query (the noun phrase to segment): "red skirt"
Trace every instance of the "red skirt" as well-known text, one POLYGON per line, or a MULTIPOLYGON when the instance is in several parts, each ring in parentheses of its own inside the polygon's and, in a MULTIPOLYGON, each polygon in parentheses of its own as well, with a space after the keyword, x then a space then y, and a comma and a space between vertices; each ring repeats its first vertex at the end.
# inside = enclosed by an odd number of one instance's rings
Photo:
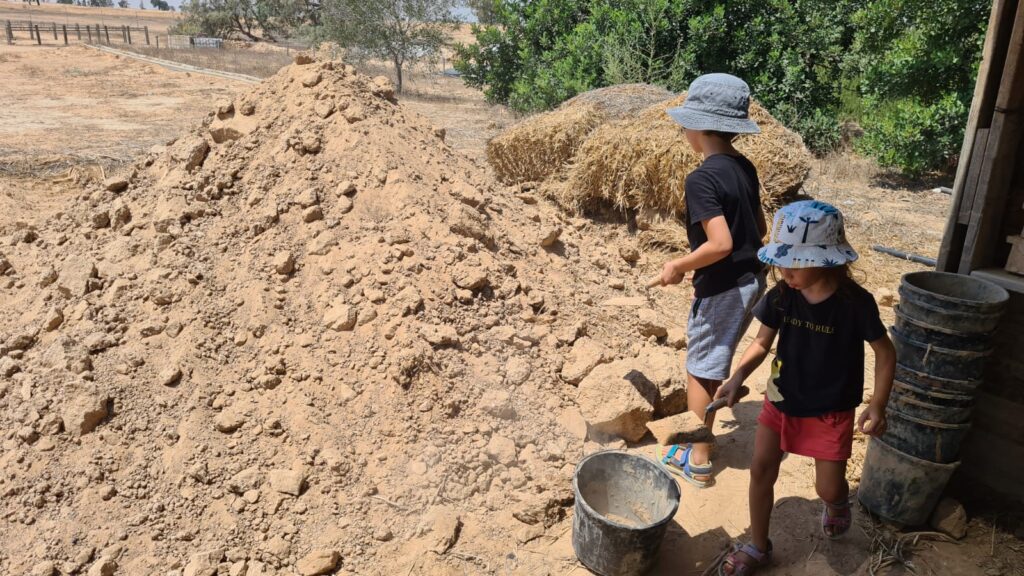
POLYGON ((785 452, 830 461, 842 461, 847 460, 851 457, 855 410, 851 410, 829 413, 812 417, 795 417, 786 415, 779 410, 766 398, 757 422, 779 434, 781 439, 781 449, 785 452))

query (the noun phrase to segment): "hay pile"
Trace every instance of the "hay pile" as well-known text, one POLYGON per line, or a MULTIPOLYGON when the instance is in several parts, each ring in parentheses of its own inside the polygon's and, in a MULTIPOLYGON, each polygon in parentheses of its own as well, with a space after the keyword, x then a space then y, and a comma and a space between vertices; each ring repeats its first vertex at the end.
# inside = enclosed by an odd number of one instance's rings
MULTIPOLYGON (((561 204, 570 210, 582 211, 596 204, 610 204, 620 209, 652 208, 667 214, 680 216, 685 212, 684 185, 685 177, 700 164, 701 160, 686 141, 681 129, 666 113, 666 109, 683 104, 684 95, 648 108, 637 116, 605 124, 593 131, 576 155, 573 165, 569 167, 565 184, 551 188, 561 204)), ((757 166, 762 186, 762 202, 768 208, 776 207, 798 190, 809 172, 811 158, 800 137, 780 124, 759 104, 751 102, 750 114, 762 129, 761 135, 744 135, 736 139, 736 147, 757 166)))
POLYGON ((490 141, 487 147, 487 157, 499 179, 508 184, 542 181, 559 171, 574 157, 581 144, 595 128, 608 122, 632 117, 648 106, 671 97, 671 93, 660 87, 643 84, 629 84, 604 88, 581 94, 567 101, 555 110, 530 117, 490 141))

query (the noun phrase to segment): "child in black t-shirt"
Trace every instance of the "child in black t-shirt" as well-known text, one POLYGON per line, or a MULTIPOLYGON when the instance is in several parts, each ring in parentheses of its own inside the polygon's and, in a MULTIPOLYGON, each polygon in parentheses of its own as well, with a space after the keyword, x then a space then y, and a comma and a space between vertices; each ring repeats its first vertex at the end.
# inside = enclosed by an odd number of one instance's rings
MULTIPOLYGON (((704 162, 685 179, 685 200, 690 253, 664 264, 660 285, 680 283, 687 273, 693 272, 694 299, 687 323, 688 408, 704 420, 704 410, 723 381, 728 377, 736 347, 753 318, 752 309, 765 290, 763 266, 756 254, 768 229, 759 199, 760 184, 755 166, 734 147, 731 140, 740 133, 759 133, 757 125, 748 117, 749 88, 741 79, 725 74, 708 74, 693 81, 682 106, 667 110, 667 114, 684 128, 687 140, 704 162)), ((712 466, 707 442, 669 447, 661 459, 663 463, 690 483, 703 488, 711 478, 712 466)))
POLYGON ((824 502, 821 522, 823 534, 832 539, 847 532, 852 522, 848 483, 845 479, 846 464, 851 454, 855 408, 862 402, 864 381, 864 341, 869 343, 875 354, 873 399, 857 420, 860 431, 873 437, 885 432, 885 413, 895 368, 895 351, 883 325, 874 298, 849 276, 849 266, 858 256, 846 241, 841 213, 829 203, 802 200, 782 208, 774 219, 771 242, 757 253, 761 260, 777 269, 781 279, 755 307, 754 315, 762 324, 753 343, 748 347, 735 374, 719 389, 716 398, 728 398, 731 406, 744 380, 765 360, 778 334, 777 352, 756 432, 749 493, 751 543, 739 547, 727 557, 722 573, 748 576, 770 561, 772 548, 768 535, 770 515, 774 502, 774 486, 784 452, 815 458, 817 492, 824 502))

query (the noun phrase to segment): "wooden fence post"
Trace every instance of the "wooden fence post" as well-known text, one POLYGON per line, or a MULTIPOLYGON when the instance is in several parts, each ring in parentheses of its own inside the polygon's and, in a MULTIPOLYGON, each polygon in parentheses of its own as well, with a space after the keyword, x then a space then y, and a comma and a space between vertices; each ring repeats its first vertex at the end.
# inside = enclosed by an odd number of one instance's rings
POLYGON ((88 36, 88 44, 92 44, 93 40, 92 39, 92 29, 90 25, 86 25, 86 29, 88 36))
POLYGON ((36 39, 38 45, 41 45, 41 37, 38 25, 34 25, 36 39))
POLYGON ((111 43, 109 33, 109 26, 105 25, 103 26, 106 40, 106 42, 109 46, 111 43))
POLYGON ((126 26, 126 29, 127 41, 130 46, 132 43, 131 28, 130 26, 126 26))
POLYGON ((144 26, 143 28, 145 35, 145 41, 147 46, 150 45, 150 39, 148 30, 148 26, 144 26))
POLYGON ((55 22, 53 22, 52 25, 52 29, 54 37, 54 41, 58 39, 57 26, 55 22))
POLYGON ((160 47, 159 35, 156 35, 155 39, 156 41, 156 48, 159 49, 160 47))
POLYGON ((5 26, 6 38, 8 44, 13 44, 13 33, 10 21, 7 19, 5 26))
POLYGON ((66 25, 62 25, 62 29, 64 44, 68 45, 67 27, 66 25))
POLYGON ((77 23, 75 25, 77 37, 77 40, 80 41, 82 40, 80 25, 77 23))

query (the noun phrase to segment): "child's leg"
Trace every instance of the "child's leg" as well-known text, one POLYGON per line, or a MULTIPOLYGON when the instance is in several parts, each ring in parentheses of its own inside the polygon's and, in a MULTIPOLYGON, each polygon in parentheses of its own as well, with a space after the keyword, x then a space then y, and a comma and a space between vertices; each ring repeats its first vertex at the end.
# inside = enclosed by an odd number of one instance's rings
POLYGON ((848 501, 849 495, 849 485, 845 477, 847 460, 837 461, 815 459, 816 475, 816 490, 818 495, 825 503, 827 517, 841 521, 836 525, 823 524, 823 529, 828 536, 839 536, 849 528, 850 508, 848 501))
POLYGON ((767 551, 770 517, 774 504, 774 485, 778 477, 781 460, 784 454, 780 447, 781 439, 780 434, 760 423, 756 431, 754 451, 751 467, 751 481, 749 489, 749 500, 751 523, 751 542, 760 550, 767 551))
MULTIPOLYGON (((711 380, 697 377, 688 373, 687 398, 689 409, 703 421, 706 406, 712 401, 714 394, 721 384, 721 380, 711 380)), ((710 443, 694 443, 691 455, 691 464, 700 466, 708 463, 710 459, 710 443)), ((707 481, 711 475, 694 474, 694 478, 700 481, 707 481)))
MULTIPOLYGON (((774 505, 774 485, 778 477, 780 465, 783 455, 780 445, 781 441, 779 433, 759 422, 756 432, 753 458, 751 464, 751 480, 749 488, 749 508, 751 523, 751 544, 763 555, 769 553, 769 528, 771 511, 774 505)), ((766 561, 767 556, 762 556, 760 561, 742 548, 729 555, 724 568, 724 573, 730 575, 745 572, 741 565, 745 565, 750 569, 755 569, 766 561)))

